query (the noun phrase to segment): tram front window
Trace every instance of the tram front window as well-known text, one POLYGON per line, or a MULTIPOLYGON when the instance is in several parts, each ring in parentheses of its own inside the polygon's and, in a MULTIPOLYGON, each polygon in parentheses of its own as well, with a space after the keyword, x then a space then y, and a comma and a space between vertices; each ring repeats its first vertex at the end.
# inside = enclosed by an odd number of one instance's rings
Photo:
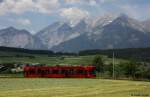
POLYGON ((91 69, 90 74, 96 75, 96 70, 92 70, 91 69))

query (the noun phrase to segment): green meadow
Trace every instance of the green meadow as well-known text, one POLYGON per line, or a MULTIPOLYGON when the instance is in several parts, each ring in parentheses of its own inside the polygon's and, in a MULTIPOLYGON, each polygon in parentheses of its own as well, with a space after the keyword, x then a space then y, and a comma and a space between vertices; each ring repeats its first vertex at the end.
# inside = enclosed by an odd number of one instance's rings
MULTIPOLYGON (((15 55, 11 55, 10 57, 1 57, 0 59, 0 63, 38 63, 50 65, 50 66, 55 65, 91 65, 93 60, 96 55, 79 56, 56 56, 40 55, 31 55, 35 57, 34 58, 26 57, 15 57, 15 55)), ((104 61, 104 62, 109 63, 113 62, 112 61, 112 58, 108 58, 107 56, 102 56, 102 57, 104 61)), ((117 59, 115 60, 116 64, 122 62, 126 62, 126 60, 121 59, 117 59)))
POLYGON ((5 79, 0 79, 0 97, 150 97, 150 82, 134 81, 115 80, 97 79, 67 79, 69 78, 63 79, 48 79, 40 78, 42 79, 37 78, 33 79, 21 78, 3 78, 5 79))

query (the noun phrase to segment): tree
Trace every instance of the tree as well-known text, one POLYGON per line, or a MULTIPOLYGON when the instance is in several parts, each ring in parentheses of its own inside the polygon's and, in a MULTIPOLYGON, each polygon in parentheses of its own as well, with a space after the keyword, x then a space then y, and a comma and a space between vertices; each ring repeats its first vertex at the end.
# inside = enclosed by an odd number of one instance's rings
POLYGON ((131 78, 135 79, 135 75, 137 70, 137 62, 133 60, 129 60, 131 61, 127 64, 126 63, 126 68, 125 72, 126 70, 126 75, 129 77, 133 77, 131 78))
POLYGON ((96 71, 101 72, 101 74, 104 70, 104 64, 102 59, 100 55, 96 55, 93 61, 93 65, 96 66, 96 71))

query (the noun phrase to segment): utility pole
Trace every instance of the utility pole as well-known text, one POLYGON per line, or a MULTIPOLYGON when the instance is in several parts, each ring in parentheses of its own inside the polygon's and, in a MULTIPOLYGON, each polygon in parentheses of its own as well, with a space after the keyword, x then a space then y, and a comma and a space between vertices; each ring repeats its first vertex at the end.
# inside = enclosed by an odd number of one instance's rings
POLYGON ((114 59, 115 55, 113 50, 113 79, 115 79, 115 57, 114 59))

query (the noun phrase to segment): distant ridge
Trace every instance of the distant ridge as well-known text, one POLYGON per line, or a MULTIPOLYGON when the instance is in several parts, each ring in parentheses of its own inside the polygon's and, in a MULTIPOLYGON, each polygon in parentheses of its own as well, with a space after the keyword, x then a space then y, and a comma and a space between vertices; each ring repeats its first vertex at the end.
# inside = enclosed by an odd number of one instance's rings
POLYGON ((118 49, 111 49, 103 50, 99 49, 87 50, 79 51, 79 53, 64 53, 60 52, 56 53, 52 51, 46 50, 31 50, 19 48, 4 47, 0 47, 0 53, 2 53, 2 56, 0 54, 0 57, 6 56, 9 56, 9 53, 14 53, 16 55, 25 55, 26 57, 26 54, 32 54, 30 55, 38 54, 39 56, 42 55, 55 56, 68 55, 75 56, 73 55, 77 56, 80 55, 78 56, 94 55, 100 54, 101 55, 105 55, 111 58, 112 58, 113 53, 115 53, 115 57, 117 58, 126 59, 134 59, 138 61, 144 61, 148 62, 146 61, 150 62, 150 47, 146 48, 134 48, 118 49))
POLYGON ((49 50, 33 50, 21 48, 7 47, 0 46, 0 51, 3 52, 9 52, 7 53, 12 52, 22 53, 35 54, 54 54, 54 52, 49 50))

